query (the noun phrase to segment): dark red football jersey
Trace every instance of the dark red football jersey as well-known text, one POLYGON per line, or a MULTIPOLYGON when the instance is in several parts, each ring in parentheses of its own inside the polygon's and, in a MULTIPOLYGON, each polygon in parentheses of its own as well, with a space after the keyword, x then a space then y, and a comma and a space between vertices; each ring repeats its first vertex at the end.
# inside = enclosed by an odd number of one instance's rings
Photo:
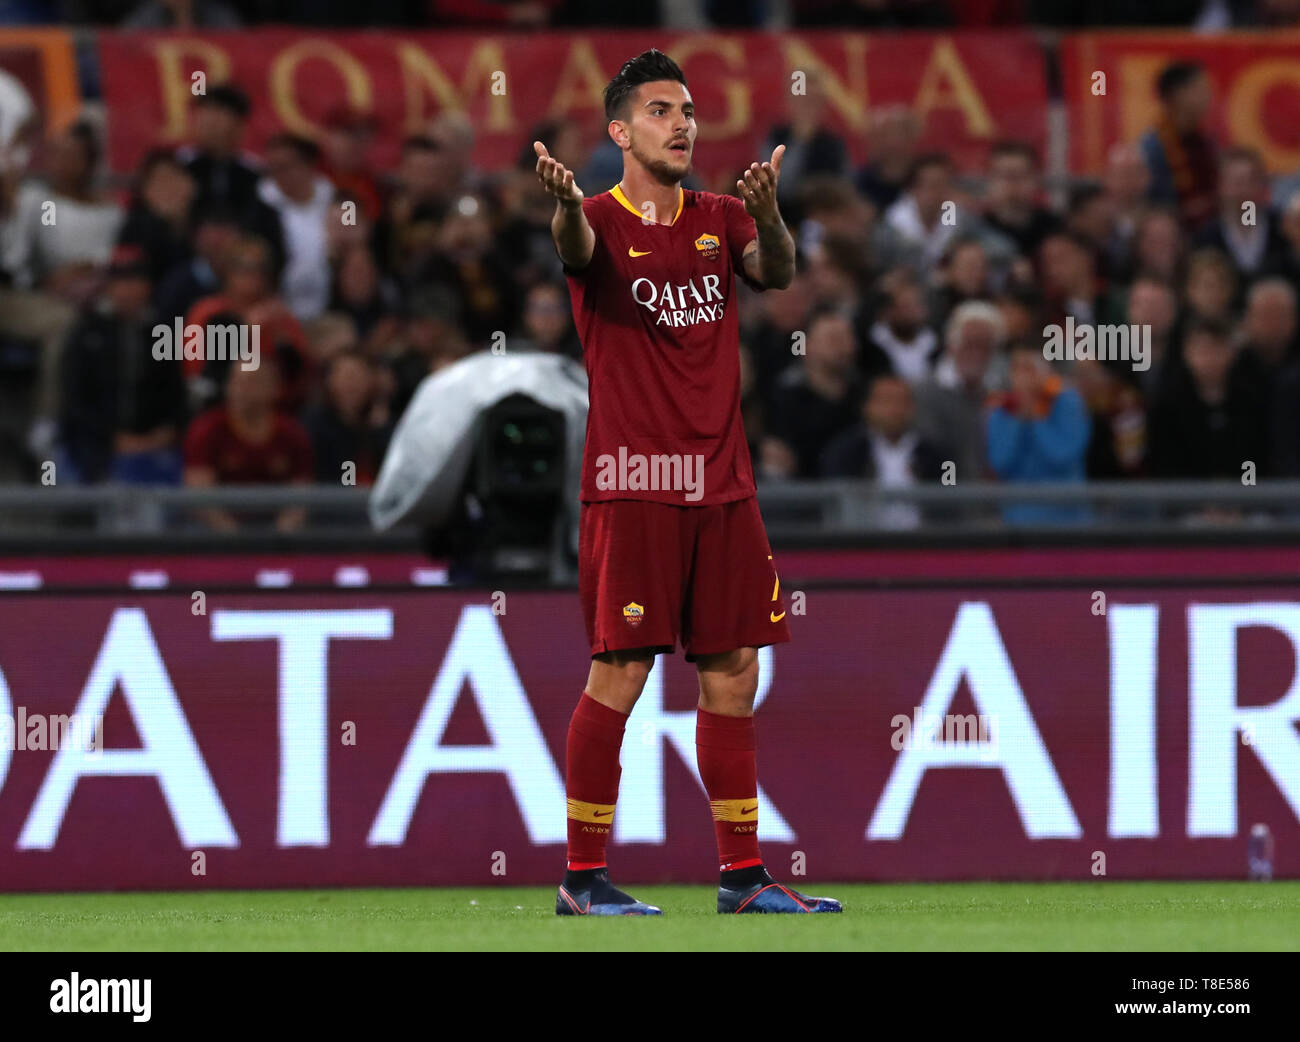
POLYGON ((618 187, 583 201, 584 212, 595 233, 595 250, 589 265, 580 271, 566 271, 576 326, 584 350, 590 400, 581 486, 583 502, 628 499, 701 506, 737 500, 755 494, 753 471, 741 420, 737 299, 737 276, 749 283, 742 266, 742 251, 756 236, 755 224, 738 198, 682 189, 673 224, 646 223, 618 187))

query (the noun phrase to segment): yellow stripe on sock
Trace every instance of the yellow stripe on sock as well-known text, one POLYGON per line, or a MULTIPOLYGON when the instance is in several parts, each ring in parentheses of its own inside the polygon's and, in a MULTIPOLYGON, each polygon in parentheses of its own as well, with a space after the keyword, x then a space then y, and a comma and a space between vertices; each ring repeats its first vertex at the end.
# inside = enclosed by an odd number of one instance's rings
POLYGON ((615 804, 605 804, 591 803, 571 798, 567 799, 567 814, 568 818, 579 821, 606 824, 610 822, 615 808, 615 804))
POLYGON ((710 800, 710 807, 715 821, 736 822, 754 822, 757 817, 757 799, 753 797, 746 799, 710 800))

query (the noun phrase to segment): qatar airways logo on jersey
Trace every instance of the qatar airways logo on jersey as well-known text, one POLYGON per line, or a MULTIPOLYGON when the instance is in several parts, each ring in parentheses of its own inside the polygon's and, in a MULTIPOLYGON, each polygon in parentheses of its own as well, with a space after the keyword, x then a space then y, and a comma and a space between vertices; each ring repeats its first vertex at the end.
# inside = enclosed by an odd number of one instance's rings
POLYGON ((721 278, 714 273, 701 277, 702 286, 693 278, 684 284, 664 283, 661 287, 650 279, 642 277, 631 283, 632 294, 636 303, 656 314, 655 325, 664 324, 675 328, 720 320, 724 314, 725 301, 719 287, 721 278))

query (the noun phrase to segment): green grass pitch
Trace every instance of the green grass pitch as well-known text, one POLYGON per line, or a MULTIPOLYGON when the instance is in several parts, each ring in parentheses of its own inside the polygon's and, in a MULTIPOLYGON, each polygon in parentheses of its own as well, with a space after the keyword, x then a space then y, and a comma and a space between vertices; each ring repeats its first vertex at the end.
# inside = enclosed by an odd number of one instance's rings
POLYGON ((663 918, 571 919, 553 915, 554 889, 538 887, 0 895, 0 948, 19 951, 291 950, 1139 950, 1176 951, 1300 950, 1300 882, 1096 882, 1076 883, 853 884, 808 886, 809 891, 839 896, 847 908, 842 915, 720 917, 714 910, 714 891, 706 886, 627 886, 636 896, 662 906, 663 918))

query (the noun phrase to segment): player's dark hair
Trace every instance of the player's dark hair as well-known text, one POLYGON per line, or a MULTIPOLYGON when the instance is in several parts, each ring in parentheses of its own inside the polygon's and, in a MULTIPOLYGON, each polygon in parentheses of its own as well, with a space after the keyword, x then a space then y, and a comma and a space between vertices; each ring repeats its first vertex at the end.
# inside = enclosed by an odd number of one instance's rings
POLYGON ((1205 68, 1197 61, 1178 61, 1165 66, 1158 76, 1156 83, 1157 92, 1162 101, 1168 101, 1178 92, 1203 74, 1205 68))
POLYGON ((671 80, 687 85, 684 74, 675 61, 657 49, 650 49, 626 62, 606 87, 604 93, 604 103, 606 118, 610 120, 622 118, 627 101, 633 96, 640 85, 651 82, 671 80))

